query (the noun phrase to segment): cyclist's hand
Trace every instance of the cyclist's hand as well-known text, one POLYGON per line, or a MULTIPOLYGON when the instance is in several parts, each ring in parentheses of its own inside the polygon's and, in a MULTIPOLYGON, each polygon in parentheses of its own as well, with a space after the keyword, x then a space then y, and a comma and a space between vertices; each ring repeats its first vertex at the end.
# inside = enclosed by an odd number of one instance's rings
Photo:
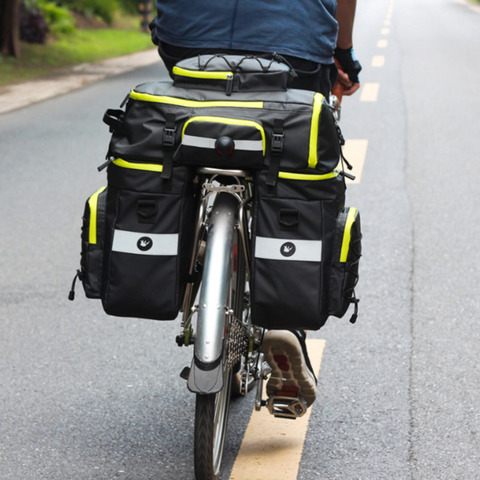
POLYGON ((362 69, 361 65, 355 55, 353 48, 343 49, 337 47, 335 50, 335 60, 338 70, 338 77, 337 81, 344 87, 343 95, 351 95, 357 91, 360 86, 359 77, 358 75, 362 69))

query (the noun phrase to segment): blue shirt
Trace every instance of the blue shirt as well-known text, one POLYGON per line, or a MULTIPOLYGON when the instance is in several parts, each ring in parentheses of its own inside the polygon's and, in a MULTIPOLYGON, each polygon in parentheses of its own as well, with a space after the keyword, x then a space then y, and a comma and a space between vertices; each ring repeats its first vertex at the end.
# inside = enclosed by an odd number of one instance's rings
POLYGON ((335 18, 336 0, 157 0, 157 16, 153 33, 157 40, 179 47, 229 49, 284 54, 324 64, 332 63, 338 28, 335 18))

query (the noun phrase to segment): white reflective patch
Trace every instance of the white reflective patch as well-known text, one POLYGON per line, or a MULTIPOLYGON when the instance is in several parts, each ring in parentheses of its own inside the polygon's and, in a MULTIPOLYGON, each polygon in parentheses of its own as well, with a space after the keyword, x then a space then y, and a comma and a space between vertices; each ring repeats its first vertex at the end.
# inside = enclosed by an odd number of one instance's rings
POLYGON ((255 257, 259 258, 277 260, 305 261, 314 262, 321 262, 322 252, 322 241, 304 240, 280 239, 265 237, 257 237, 255 247, 255 257))
POLYGON ((178 252, 178 234, 151 234, 119 230, 115 230, 113 240, 112 251, 132 254, 156 256, 175 256, 178 252))
MULTIPOLYGON (((202 148, 211 149, 215 149, 216 138, 212 138, 202 137, 190 135, 184 135, 182 139, 182 145, 202 148)), ((245 151, 263 151, 263 140, 234 140, 235 145, 235 149, 245 151)))

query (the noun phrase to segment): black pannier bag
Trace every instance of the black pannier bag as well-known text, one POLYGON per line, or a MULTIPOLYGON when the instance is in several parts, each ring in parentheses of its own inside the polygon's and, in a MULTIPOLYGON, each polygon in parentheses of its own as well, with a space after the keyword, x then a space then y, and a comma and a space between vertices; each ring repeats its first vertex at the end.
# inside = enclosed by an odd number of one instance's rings
POLYGON ((280 172, 275 187, 268 185, 266 171, 256 175, 252 237, 251 299, 252 307, 252 319, 255 324, 268 328, 281 329, 303 329, 316 330, 322 327, 330 315, 343 316, 346 312, 353 288, 347 296, 344 292, 345 285, 351 281, 345 279, 347 268, 343 262, 346 246, 340 247, 343 253, 338 255, 339 270, 332 271, 332 258, 336 255, 335 236, 339 236, 339 217, 344 208, 345 194, 345 181, 340 171, 333 171, 326 174, 280 172), (330 281, 332 273, 336 280, 330 281))
POLYGON ((309 168, 319 173, 328 173, 337 166, 340 154, 337 126, 330 108, 322 94, 303 90, 285 89, 289 74, 289 67, 271 60, 236 57, 207 56, 181 61, 174 69, 175 82, 149 82, 135 87, 128 96, 124 110, 107 110, 104 119, 112 131, 108 157, 164 164, 164 177, 168 176, 172 165, 185 164, 225 168, 270 169, 270 183, 279 171, 300 171, 309 168), (268 76, 273 81, 270 85, 266 80, 268 76))
POLYGON ((102 296, 102 301, 105 312, 112 315, 167 320, 175 319, 180 309, 187 280, 192 248, 194 219, 196 210, 193 177, 191 170, 185 167, 174 168, 169 179, 162 178, 162 165, 128 161, 119 158, 114 160, 108 167, 107 224, 105 239, 104 282, 102 296))
MULTIPOLYGON (((193 179, 194 173, 190 168, 181 166, 173 168, 168 179, 162 177, 163 166, 159 164, 128 161, 118 158, 109 163, 107 175, 109 187, 100 189, 87 200, 83 219, 82 238, 81 269, 78 274, 88 298, 100 298, 106 313, 117 316, 146 318, 160 320, 171 320, 176 318, 180 309, 188 277, 192 248, 196 210, 196 187, 193 179)), ((74 298, 73 286, 70 299, 74 298)))

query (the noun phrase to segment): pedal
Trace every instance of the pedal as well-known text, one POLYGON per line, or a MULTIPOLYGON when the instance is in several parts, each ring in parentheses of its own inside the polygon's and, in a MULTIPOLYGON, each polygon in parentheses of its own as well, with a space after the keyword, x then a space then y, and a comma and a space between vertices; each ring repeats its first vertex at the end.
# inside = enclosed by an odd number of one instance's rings
POLYGON ((277 395, 267 398, 266 405, 268 411, 276 417, 281 418, 294 419, 302 417, 307 412, 307 402, 301 397, 296 397, 277 395))

